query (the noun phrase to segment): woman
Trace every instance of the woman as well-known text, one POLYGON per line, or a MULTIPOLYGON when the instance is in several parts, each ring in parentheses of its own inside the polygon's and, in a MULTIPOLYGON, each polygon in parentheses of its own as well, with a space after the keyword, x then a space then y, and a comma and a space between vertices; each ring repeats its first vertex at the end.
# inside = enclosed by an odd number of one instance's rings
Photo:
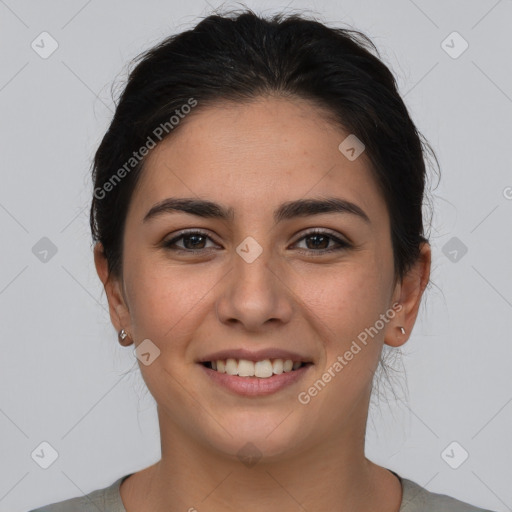
POLYGON ((144 380, 158 405, 162 460, 88 495, 38 509, 42 511, 123 511, 127 512, 265 510, 420 512, 484 510, 447 496, 429 492, 416 483, 366 459, 364 449, 365 432, 374 375, 384 346, 399 347, 409 339, 429 277, 431 254, 422 219, 427 144, 416 130, 387 67, 372 52, 373 44, 359 32, 332 28, 298 16, 262 18, 247 10, 239 14, 208 16, 192 30, 170 37, 141 56, 120 99, 113 121, 95 156, 91 216, 95 264, 107 295, 111 318, 123 346, 134 346, 144 380))

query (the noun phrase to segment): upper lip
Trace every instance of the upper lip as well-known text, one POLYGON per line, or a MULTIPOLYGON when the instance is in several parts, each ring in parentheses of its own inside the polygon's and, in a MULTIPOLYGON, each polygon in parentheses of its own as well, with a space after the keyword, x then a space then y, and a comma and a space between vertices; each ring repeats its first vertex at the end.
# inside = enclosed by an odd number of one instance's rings
POLYGON ((201 363, 219 360, 225 360, 231 358, 240 360, 241 359, 247 360, 255 362, 267 359, 279 359, 305 362, 312 362, 311 358, 290 351, 274 348, 261 349, 257 351, 255 351, 238 348, 239 349, 227 349, 215 352, 201 358, 197 362, 201 363))

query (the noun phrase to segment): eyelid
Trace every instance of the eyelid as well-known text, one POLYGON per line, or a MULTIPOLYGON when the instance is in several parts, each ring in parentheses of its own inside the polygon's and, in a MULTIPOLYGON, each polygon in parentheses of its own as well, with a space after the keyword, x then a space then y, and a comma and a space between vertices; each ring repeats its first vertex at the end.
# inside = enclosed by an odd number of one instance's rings
MULTIPOLYGON (((200 228, 191 228, 189 229, 181 230, 168 239, 164 239, 162 243, 165 246, 169 246, 184 237, 188 235, 201 235, 215 243, 219 245, 211 235, 210 233, 200 228)), ((188 252, 193 252, 193 250, 188 249, 184 249, 178 248, 178 250, 182 250, 188 252)), ((201 249, 198 251, 203 251, 206 249, 201 249)))
MULTIPOLYGON (((298 249, 299 252, 317 255, 325 254, 348 249, 354 247, 353 242, 343 235, 337 233, 327 228, 321 228, 315 227, 302 232, 292 244, 294 245, 308 237, 316 234, 321 235, 327 235, 335 245, 333 248, 316 250, 312 249, 298 249)), ((199 235, 204 237, 216 244, 220 246, 208 232, 200 228, 189 228, 178 232, 168 240, 162 241, 162 246, 167 249, 177 252, 194 254, 210 252, 213 248, 194 249, 172 248, 172 246, 188 235, 199 235)))
POLYGON ((303 238, 309 235, 316 234, 323 234, 331 236, 331 237, 349 245, 354 244, 347 237, 335 231, 331 230, 327 228, 311 228, 307 230, 300 233, 299 238, 296 239, 294 243, 298 242, 303 238))
POLYGON ((327 249, 314 250, 316 249, 305 249, 299 248, 296 250, 309 257, 319 257, 343 252, 354 248, 354 244, 345 237, 326 228, 313 228, 305 232, 302 232, 297 240, 291 245, 294 245, 311 236, 316 235, 322 235, 327 236, 330 240, 329 245, 332 241, 335 246, 327 249))

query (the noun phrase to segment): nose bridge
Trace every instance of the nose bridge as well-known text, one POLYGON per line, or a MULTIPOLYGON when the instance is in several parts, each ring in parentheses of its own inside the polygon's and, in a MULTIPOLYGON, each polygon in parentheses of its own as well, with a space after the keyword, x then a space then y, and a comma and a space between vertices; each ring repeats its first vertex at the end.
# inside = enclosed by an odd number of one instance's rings
POLYGON ((217 309, 218 319, 223 322, 230 322, 237 321, 249 329, 257 329, 271 319, 273 320, 288 321, 291 311, 291 307, 286 289, 281 280, 270 268, 272 264, 272 250, 259 244, 253 237, 247 237, 236 248, 236 253, 234 254, 232 271, 227 275, 227 284, 218 300, 217 309))
POLYGON ((271 278, 275 278, 269 269, 268 265, 271 260, 271 250, 267 247, 264 249, 253 237, 247 237, 237 248, 233 263, 233 288, 232 292, 236 297, 237 303, 246 307, 254 307, 265 308, 265 303, 271 302, 276 291, 271 278))

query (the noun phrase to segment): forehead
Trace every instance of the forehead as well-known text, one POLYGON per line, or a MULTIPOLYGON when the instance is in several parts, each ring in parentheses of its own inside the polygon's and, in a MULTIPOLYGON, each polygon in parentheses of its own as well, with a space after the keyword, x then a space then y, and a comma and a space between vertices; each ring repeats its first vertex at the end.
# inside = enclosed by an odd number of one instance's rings
POLYGON ((183 120, 178 130, 156 146, 146 159, 142 175, 132 199, 133 207, 141 217, 155 203, 171 196, 195 196, 211 199, 235 208, 235 215, 261 215, 275 204, 290 200, 321 195, 336 195, 357 203, 371 216, 382 216, 386 209, 371 170, 369 160, 364 152, 354 160, 350 160, 340 151, 339 145, 351 134, 328 120, 323 111, 307 100, 276 98, 260 98, 249 103, 221 103, 203 108, 199 104, 193 113, 183 120))

